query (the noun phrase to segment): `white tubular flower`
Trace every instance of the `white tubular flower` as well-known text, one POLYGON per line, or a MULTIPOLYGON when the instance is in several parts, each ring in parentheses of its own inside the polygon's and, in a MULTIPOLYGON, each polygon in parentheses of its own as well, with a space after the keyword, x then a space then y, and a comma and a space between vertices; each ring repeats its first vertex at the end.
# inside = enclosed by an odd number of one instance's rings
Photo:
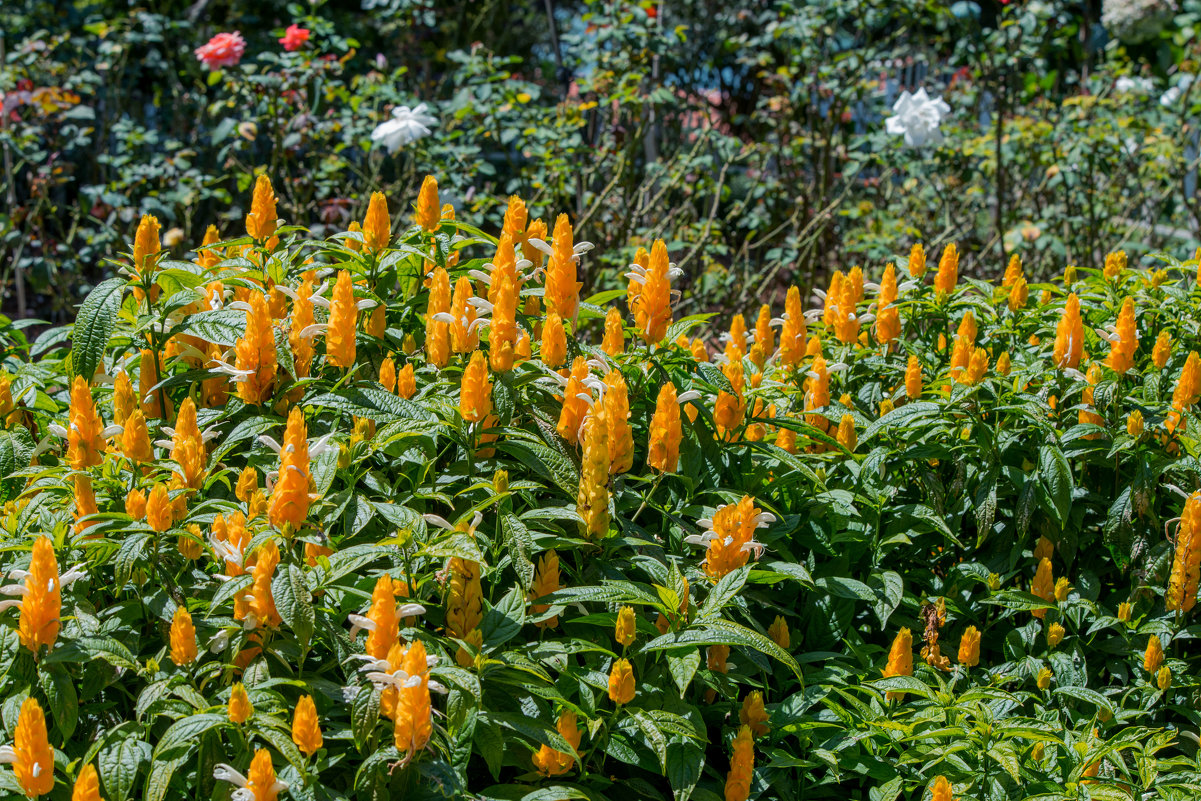
POLYGON ((389 153, 393 154, 401 147, 413 143, 430 134, 438 119, 430 114, 426 103, 419 103, 415 107, 401 106, 393 109, 392 118, 376 126, 371 135, 372 142, 382 143, 389 153))

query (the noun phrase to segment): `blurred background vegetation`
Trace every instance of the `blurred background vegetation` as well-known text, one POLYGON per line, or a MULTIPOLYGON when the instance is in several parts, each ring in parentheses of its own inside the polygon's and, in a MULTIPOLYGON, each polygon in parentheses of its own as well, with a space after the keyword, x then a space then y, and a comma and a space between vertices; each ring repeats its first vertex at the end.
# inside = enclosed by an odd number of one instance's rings
POLYGON ((1136 258, 1160 248, 1189 256, 1201 239, 1196 173, 1200 93, 1191 92, 1200 4, 1193 2, 965 2, 753 0, 736 4, 706 0, 314 0, 306 4, 261 0, 202 0, 138 4, 129 0, 7 0, 0 8, 0 157, 0 284, 5 314, 66 321, 90 286, 111 272, 143 212, 159 216, 166 244, 180 257, 197 245, 210 222, 228 236, 240 234, 253 171, 268 170, 281 198, 281 217, 325 236, 362 217, 371 189, 387 192, 395 215, 407 215, 423 175, 432 173, 461 213, 500 222, 505 195, 519 193, 537 215, 570 214, 579 236, 599 246, 584 265, 586 286, 617 285, 636 247, 663 236, 683 271, 684 314, 698 304, 741 310, 793 282, 816 287, 834 270, 862 264, 872 272, 916 242, 958 241, 967 271, 993 275, 1017 251, 1035 277, 1059 273, 1068 263, 1098 267, 1108 250, 1124 247, 1136 258), (901 91, 922 88, 950 104, 941 144, 913 148, 885 131, 884 120, 901 91), (431 134, 390 154, 370 137, 396 106, 422 103, 438 118, 431 134), (193 51, 221 31, 239 31, 248 43, 240 65, 209 72, 193 51), (304 49, 286 53, 277 40, 291 23, 313 32, 304 49))

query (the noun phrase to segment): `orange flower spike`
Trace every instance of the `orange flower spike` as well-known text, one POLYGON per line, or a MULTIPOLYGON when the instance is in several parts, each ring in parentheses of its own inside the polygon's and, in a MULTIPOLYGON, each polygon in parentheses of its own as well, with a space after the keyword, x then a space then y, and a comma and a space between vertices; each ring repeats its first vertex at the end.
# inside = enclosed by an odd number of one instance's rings
POLYGON ((395 363, 390 355, 382 361, 379 370, 378 381, 384 389, 390 393, 395 390, 397 377, 396 372, 395 363))
POLYGON ((451 347, 450 325, 446 322, 435 319, 436 315, 451 313, 451 293, 449 275, 444 268, 438 267, 432 273, 428 308, 426 316, 426 336, 425 347, 428 361, 440 369, 446 366, 449 360, 451 347))
POLYGON ((68 416, 68 440, 67 461, 73 470, 85 470, 89 467, 100 464, 108 447, 103 432, 104 426, 93 400, 88 382, 81 376, 76 376, 72 384, 70 395, 70 406, 68 416))
POLYGON ((583 538, 595 541, 606 534, 610 525, 608 484, 610 472, 610 427, 602 405, 597 404, 584 422, 581 474, 577 502, 577 511, 583 522, 580 527, 583 538))
POLYGON ((1159 333, 1152 351, 1152 362, 1156 368, 1162 370, 1166 364, 1171 354, 1171 337, 1169 332, 1165 330, 1159 333))
POLYGON ((209 225, 206 230, 199 250, 196 264, 206 271, 210 271, 220 263, 222 259, 220 251, 212 246, 220 241, 220 235, 216 225, 209 225))
POLYGON ((740 362, 746 355, 747 330, 743 314, 734 314, 728 334, 728 339, 724 353, 729 362, 740 362))
POLYGON ((923 390, 922 383, 922 372, 921 365, 916 355, 910 355, 908 361, 905 377, 905 383, 906 395, 909 399, 914 400, 920 398, 923 390))
MULTIPOLYGON (((1055 599, 1054 590, 1054 581, 1052 571, 1052 564, 1049 558, 1044 557, 1040 560, 1031 589, 1032 594, 1049 603, 1054 603, 1055 599)), ((1040 619, 1045 618, 1047 609, 1037 609, 1032 611, 1033 616, 1040 619)))
POLYGON ((922 243, 917 243, 912 246, 908 262, 908 271, 911 277, 920 280, 924 275, 927 269, 927 264, 925 251, 922 243))
POLYGON ((752 552, 761 554, 763 546, 752 538, 760 525, 773 519, 756 508, 751 496, 744 496, 738 503, 728 504, 717 509, 705 535, 696 535, 689 541, 707 545, 703 566, 707 575, 716 582, 729 573, 747 564, 752 552))
MULTIPOLYGON (((550 549, 540 556, 536 568, 534 578, 531 585, 530 596, 531 601, 550 595, 562 588, 560 576, 559 560, 556 550, 550 549)), ((535 623, 540 628, 555 628, 559 622, 557 615, 535 623)), ((532 604, 531 613, 535 616, 541 616, 550 609, 549 605, 543 604, 532 604)))
POLYGON ((1165 606, 1168 611, 1190 612, 1195 606, 1201 574, 1201 493, 1196 492, 1188 496, 1176 534, 1173 561, 1165 597, 1165 606))
POLYGON ((947 244, 943 252, 935 279, 934 286, 936 292, 943 295, 948 295, 954 290, 958 280, 958 269, 959 255, 955 243, 947 244))
POLYGON ((981 635, 978 629, 974 626, 969 626, 963 633, 960 642, 958 653, 958 659, 960 663, 968 667, 975 667, 979 662, 981 635))
POLYGON ((362 225, 363 241, 364 247, 367 253, 372 254, 378 253, 389 246, 391 238, 391 226, 387 200, 384 194, 380 192, 374 192, 371 196, 365 218, 362 225))
POLYGON ((164 371, 161 364, 155 357, 153 352, 147 349, 140 350, 138 391, 139 395, 139 404, 146 419, 157 418, 165 420, 171 418, 172 408, 171 403, 164 390, 154 388, 162 381, 164 371), (161 403, 165 398, 167 406, 164 411, 161 403))
POLYGON ((297 406, 290 411, 280 452, 280 465, 278 477, 272 489, 268 517, 272 525, 281 530, 289 527, 293 530, 302 526, 306 519, 309 507, 310 460, 307 439, 307 427, 302 410, 297 406))
POLYGON ((1063 313, 1057 325, 1056 337, 1054 345, 1053 358, 1055 366, 1059 369, 1077 369, 1083 352, 1084 327, 1080 312, 1080 302, 1073 292, 1068 297, 1063 313))
POLYGON ((295 709, 291 731, 293 741, 306 757, 310 757, 323 747, 323 738, 314 701, 311 695, 305 695, 300 699, 295 709))
POLYGON ((80 533, 99 521, 84 523, 78 522, 84 517, 99 513, 90 477, 85 474, 76 474, 74 478, 74 497, 75 505, 74 518, 76 522, 75 533, 80 533))
POLYGON ((214 771, 214 777, 237 784, 241 788, 233 795, 241 801, 277 801, 278 794, 287 786, 277 780, 270 753, 267 749, 256 749, 247 775, 244 777, 228 765, 219 764, 214 771))
MULTIPOLYGON (((912 634, 908 628, 901 628, 893 641, 885 668, 883 670, 883 678, 889 678, 899 676, 911 676, 913 672, 913 657, 912 634)), ((887 692, 887 701, 901 698, 904 694, 899 692, 887 692)))
POLYGON ((536 219, 529 223, 525 235, 520 239, 522 258, 531 262, 532 268, 536 270, 541 268, 545 254, 535 246, 531 244, 530 240, 546 240, 548 231, 546 223, 540 219, 536 219))
POLYGON ((134 520, 141 520, 145 518, 146 514, 147 498, 144 492, 138 489, 133 489, 126 495, 125 502, 126 513, 130 515, 134 520))
POLYGON ((744 726, 749 726, 754 736, 758 737, 766 734, 771 730, 768 724, 769 716, 765 708, 761 691, 756 690, 749 693, 745 698, 739 712, 739 721, 744 726))
POLYGON ((114 419, 114 424, 123 426, 134 409, 138 407, 136 395, 128 375, 124 370, 119 370, 116 375, 114 381, 113 399, 114 419))
POLYGON ((197 408, 192 398, 188 397, 182 402, 176 421, 172 442, 171 457, 180 468, 177 472, 185 486, 194 489, 200 489, 204 482, 207 456, 205 444, 197 422, 197 408))
POLYGON ((170 657, 177 666, 183 667, 192 663, 197 659, 198 650, 195 631, 190 613, 184 606, 178 606, 174 613, 169 635, 170 649, 170 657))
POLYGON ((665 243, 661 240, 656 240, 653 245, 643 287, 635 311, 636 327, 644 342, 649 345, 661 342, 666 335, 667 329, 672 322, 670 269, 669 258, 665 243))
POLYGON ((755 757, 752 730, 749 725, 742 725, 732 744, 731 762, 724 786, 724 801, 745 801, 749 798, 754 772, 755 757))
POLYGON ((615 623, 614 638, 618 644, 624 647, 628 647, 636 641, 637 620, 634 607, 626 605, 619 610, 615 623))
POLYGON ((89 763, 82 767, 73 786, 71 801, 103 801, 100 795, 99 777, 95 766, 89 763))
POLYGON ((1138 339, 1135 303, 1133 298, 1127 297, 1123 302, 1119 312, 1116 324, 1116 339, 1110 341, 1110 352, 1106 362, 1108 366, 1120 375, 1125 373, 1134 366, 1134 359, 1138 344, 1138 339))
POLYGON ((492 412, 492 383, 489 377, 488 366, 483 353, 477 350, 472 355, 471 359, 463 374, 461 384, 459 409, 464 420, 473 423, 479 423, 492 412))
POLYGON ((437 180, 431 175, 427 175, 423 181, 417 200, 414 223, 428 233, 432 233, 438 230, 441 220, 441 207, 439 201, 437 180))
POLYGON ((836 438, 839 444, 849 451, 853 453, 856 448, 858 443, 854 417, 849 414, 845 414, 841 417, 837 432, 836 438))
POLYGON ((1144 653, 1143 664, 1143 668, 1153 677, 1158 671, 1164 660, 1164 654, 1160 638, 1156 635, 1152 634, 1149 639, 1144 653))
POLYGON ((250 310, 247 315, 247 324, 242 337, 237 342, 235 348, 236 357, 235 368, 243 373, 245 378, 237 383, 237 394, 246 404, 259 405, 270 398, 277 367, 274 333, 264 296, 258 292, 253 292, 249 298, 250 310))
POLYGON ((650 254, 646 249, 640 247, 636 252, 633 262, 630 266, 630 271, 628 275, 627 294, 627 307, 632 314, 636 313, 637 305, 644 286, 646 273, 650 265, 650 254))
MULTIPOLYGON (((805 383, 804 409, 807 412, 825 407, 830 404, 829 383, 829 375, 826 360, 819 355, 815 357, 810 371, 805 383)), ((819 414, 808 414, 806 420, 809 424, 824 430, 828 427, 825 418, 819 414)))
POLYGON ((44 712, 36 699, 28 696, 21 705, 15 730, 13 747, 5 749, 4 760, 12 763, 16 781, 27 797, 34 798, 51 793, 54 786, 54 753, 49 742, 44 712))
POLYGON ((155 483, 148 497, 146 510, 147 522, 151 529, 157 532, 167 531, 171 526, 173 521, 172 509, 166 484, 155 483))
POLYGON ((542 362, 549 368, 557 368, 563 364, 566 358, 567 343, 565 326, 561 317, 556 312, 550 311, 547 316, 542 332, 540 354, 542 362))
POLYGON ((248 235, 259 242, 265 242, 273 236, 277 227, 278 217, 276 197, 269 178, 264 174, 260 174, 256 180, 252 197, 251 212, 247 216, 245 222, 248 235))
POLYGON ((1008 295, 1008 305, 1010 310, 1015 312, 1025 307, 1028 300, 1029 291, 1027 281, 1024 276, 1019 276, 1012 286, 1008 295))
POLYGON ((1120 276, 1125 270, 1127 266, 1127 254, 1123 251, 1118 251, 1107 254, 1104 264, 1103 274, 1106 279, 1112 280, 1120 276))
POLYGON ((876 326, 876 339, 879 344, 886 345, 892 342, 900 333, 901 327, 899 313, 894 304, 897 297, 897 285, 895 265, 888 263, 880 285, 876 326))
POLYGON ((745 383, 744 370, 741 360, 728 362, 723 368, 723 372, 729 381, 734 392, 731 394, 723 389, 719 391, 715 403, 713 415, 717 430, 717 436, 724 441, 730 441, 734 438, 736 430, 742 425, 746 414, 745 383))
POLYGON ((489 332, 489 361, 493 372, 506 372, 512 369, 515 361, 518 330, 516 324, 518 297, 518 287, 513 277, 508 275, 501 275, 499 279, 489 332))
POLYGON ((767 358, 771 356, 775 349, 774 332, 771 326, 772 321, 770 305, 762 304, 755 325, 754 343, 751 348, 750 355, 751 360, 760 371, 764 368, 767 358))
POLYGON ((328 362, 335 367, 348 368, 354 365, 356 357, 356 330, 358 311, 355 299, 352 278, 349 270, 340 270, 337 277, 331 302, 326 340, 328 362))
POLYGON ((616 307, 610 307, 606 315, 604 333, 602 344, 602 351, 607 355, 612 357, 624 354, 624 334, 622 318, 620 313, 616 307))
POLYGON ((627 385, 623 374, 618 370, 612 370, 604 378, 606 388, 603 398, 604 413, 608 429, 608 445, 611 462, 610 473, 614 475, 627 472, 632 468, 634 444, 632 430, 629 423, 630 414, 627 385))
POLYGON ((394 734, 396 748, 407 760, 427 746, 432 730, 430 696, 426 650, 419 639, 406 649, 401 669, 411 677, 418 677, 418 681, 412 685, 399 688, 394 734))
POLYGON ((556 729, 572 748, 572 753, 558 752, 543 744, 532 759, 536 770, 543 775, 548 777, 562 775, 570 771, 574 765, 577 756, 582 734, 578 726, 577 715, 570 710, 564 709, 559 716, 556 729))
POLYGON ((276 569, 280 562, 280 551, 274 540, 270 540, 258 549, 256 562, 252 571, 253 581, 251 591, 252 598, 251 611, 257 626, 278 628, 283 621, 278 612, 272 593, 272 583, 276 569))
MULTIPOLYGON (((519 294, 522 284, 522 279, 516 268, 516 256, 514 240, 503 232, 492 260, 488 286, 487 299, 490 303, 496 304, 502 283, 505 280, 511 281, 519 294)), ((514 307, 515 314, 517 303, 514 307)))
POLYGON ((546 270, 544 297, 549 311, 554 311, 565 321, 574 321, 578 310, 580 284, 577 280, 577 266, 573 243, 572 227, 566 214, 560 214, 554 226, 553 240, 546 270))
POLYGON ((840 312, 840 305, 843 295, 842 287, 845 277, 841 270, 836 270, 831 277, 824 300, 822 322, 829 327, 833 328, 840 312))
POLYGON ((140 409, 134 409, 126 419, 121 437, 121 451, 123 456, 133 462, 149 462, 154 460, 153 451, 148 428, 143 414, 140 409))
POLYGON ((396 382, 396 390, 398 395, 405 399, 411 399, 415 394, 417 389, 413 364, 407 362, 397 375, 396 382))
POLYGON ((365 644, 365 653, 375 659, 385 659, 399 640, 399 631, 400 621, 396 599, 396 584, 390 575, 384 574, 378 578, 374 587, 370 606, 365 619, 369 625, 364 625, 368 632, 365 644))
POLYGON ((660 388, 657 398, 655 411, 650 424, 647 462, 648 466, 662 473, 675 472, 678 466, 680 445, 682 438, 681 418, 676 390, 673 383, 667 382, 660 388))
POLYGON ((952 786, 945 776, 939 775, 935 779, 930 786, 931 797, 929 801, 954 801, 952 794, 953 790, 952 786))
POLYGON ((452 348, 455 353, 471 353, 478 348, 478 334, 474 324, 477 318, 476 307, 471 303, 474 293, 469 279, 465 276, 459 278, 455 287, 450 315, 453 319, 450 326, 452 348))

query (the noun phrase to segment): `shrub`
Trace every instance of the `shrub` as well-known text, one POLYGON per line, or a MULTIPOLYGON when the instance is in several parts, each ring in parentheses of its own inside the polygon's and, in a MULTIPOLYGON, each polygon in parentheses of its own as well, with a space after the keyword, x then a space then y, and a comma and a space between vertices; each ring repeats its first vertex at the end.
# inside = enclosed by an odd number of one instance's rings
POLYGON ((579 263, 593 257, 566 220, 532 221, 513 197, 497 238, 440 206, 436 181, 426 178, 411 221, 376 194, 362 223, 318 242, 280 219, 270 180, 258 176, 243 236, 219 241, 214 230, 189 261, 164 257, 153 218, 143 218, 118 275, 92 290, 73 327, 43 337, 36 361, 19 332, 10 331, 2 387, 7 601, 0 623, 4 728, 16 742, 0 781, 9 792, 66 797, 68 787, 102 787, 106 799, 199 796, 273 798, 280 780, 291 797, 668 798, 912 797, 928 785, 936 798, 1192 796, 1200 778, 1184 730, 1196 725, 1196 656, 1186 648, 1197 591, 1201 502, 1193 413, 1201 391, 1197 259, 1140 269, 1113 252, 1102 271, 1071 267, 1054 283, 1030 283, 1016 255, 998 285, 958 276, 958 249, 904 248, 873 285, 859 269, 835 274, 821 308, 806 311, 794 288, 779 319, 769 307, 735 318, 715 351, 710 314, 677 317, 669 252, 661 241, 632 255, 627 290, 581 293, 579 263))

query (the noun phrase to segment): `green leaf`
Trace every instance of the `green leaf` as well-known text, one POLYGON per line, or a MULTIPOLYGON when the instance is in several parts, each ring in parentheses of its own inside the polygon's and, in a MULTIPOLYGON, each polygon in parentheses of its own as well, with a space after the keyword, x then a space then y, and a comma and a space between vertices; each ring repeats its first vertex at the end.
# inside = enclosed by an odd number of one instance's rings
POLYGON ((1061 526, 1066 522, 1070 511, 1072 488, 1073 483, 1069 465, 1062 451, 1057 446, 1045 445, 1040 451, 1039 475, 1057 514, 1057 520, 1061 526))
POLYGON ((226 714, 212 713, 201 713, 178 720, 169 727, 159 739, 153 754, 155 760, 180 747, 189 748, 196 745, 202 734, 216 727, 226 727, 231 725, 226 714))
POLYGON ((369 685, 359 689, 351 704, 351 730, 356 745, 360 750, 364 748, 379 719, 380 713, 380 691, 369 685))
POLYGON ((272 582, 272 592, 280 616, 296 635, 302 646, 307 646, 313 633, 315 622, 315 616, 310 593, 302 570, 297 564, 288 564, 280 567, 272 582))
POLYGON ((307 407, 315 407, 319 410, 328 408, 385 423, 403 420, 425 423, 436 422, 436 417, 424 407, 387 392, 381 388, 371 387, 354 387, 340 392, 320 395, 305 402, 307 407))
POLYGON ((506 512, 501 517, 502 528, 511 561, 524 589, 528 590, 533 582, 535 572, 535 568, 530 556, 535 546, 533 538, 525 524, 512 513, 506 512))
POLYGON ((142 761, 149 760, 150 746, 131 734, 110 743, 97 754, 98 771, 104 786, 104 797, 110 801, 125 801, 134 784, 142 761))
POLYGON ((94 287, 80 307, 72 333, 71 367, 75 375, 81 376, 90 382, 100 364, 116 324, 116 320, 121 307, 123 293, 126 283, 124 278, 115 277, 106 280, 94 287))
POLYGON ((167 760, 156 760, 152 763, 149 775, 146 782, 145 793, 145 801, 162 801, 166 798, 171 780, 178 768, 188 760, 188 756, 184 754, 167 760))
POLYGON ((668 651, 666 657, 669 670, 680 692, 680 697, 683 698, 686 691, 701 663, 700 651, 696 648, 689 648, 676 651, 668 651))
POLYGON ((644 646, 643 651, 665 650, 686 645, 710 645, 717 644, 745 646, 754 649, 783 663, 803 682, 803 676, 799 665, 793 657, 768 638, 750 629, 729 621, 720 620, 706 622, 703 626, 691 627, 679 632, 670 632, 651 641, 644 646))
POLYGON ((83 636, 68 641, 58 646, 43 658, 42 665, 48 665, 62 663, 79 663, 100 660, 106 662, 114 667, 137 671, 138 667, 135 658, 123 644, 111 637, 99 636, 83 636))
POLYGON ((48 699, 50 710, 56 723, 62 732, 65 738, 69 740, 77 725, 79 714, 78 698, 73 681, 63 666, 57 665, 39 670, 39 682, 48 699))
POLYGON ((751 569, 750 565, 746 565, 728 573, 712 588, 699 610, 698 622, 703 623, 711 619, 719 617, 721 612, 745 584, 751 569))
POLYGON ((911 692, 926 698, 933 698, 933 692, 930 688, 919 680, 911 676, 896 676, 871 681, 869 685, 884 692, 911 692))

